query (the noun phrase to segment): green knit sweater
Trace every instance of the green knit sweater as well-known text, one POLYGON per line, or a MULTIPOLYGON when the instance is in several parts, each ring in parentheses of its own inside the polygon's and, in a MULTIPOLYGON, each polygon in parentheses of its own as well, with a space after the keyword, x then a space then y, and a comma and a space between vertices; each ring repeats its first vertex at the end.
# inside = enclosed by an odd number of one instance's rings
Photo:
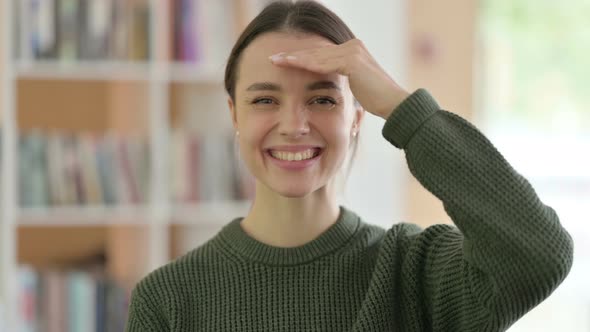
POLYGON ((423 230, 411 223, 395 223, 387 230, 367 223, 350 209, 340 205, 340 215, 336 223, 312 241, 296 248, 279 248, 262 243, 248 236, 240 226, 241 217, 234 219, 206 243, 151 273, 136 285, 132 293, 127 331, 416 331, 502 331, 547 297, 563 280, 571 268, 573 253, 572 239, 562 227, 555 211, 541 202, 529 182, 513 169, 487 138, 474 126, 456 114, 443 110, 426 90, 420 88, 402 102, 385 122, 382 134, 393 146, 404 150, 409 169, 422 185, 442 201, 445 209, 456 225, 434 225, 423 230))

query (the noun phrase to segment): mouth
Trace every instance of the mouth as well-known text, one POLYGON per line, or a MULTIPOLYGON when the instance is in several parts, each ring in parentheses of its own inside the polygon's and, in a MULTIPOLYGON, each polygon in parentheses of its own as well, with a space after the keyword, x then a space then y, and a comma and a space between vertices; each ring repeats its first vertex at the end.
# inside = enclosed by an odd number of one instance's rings
POLYGON ((284 162, 302 162, 315 159, 323 153, 323 149, 318 147, 319 148, 314 148, 299 152, 300 153, 295 153, 283 151, 275 151, 271 149, 266 149, 265 152, 266 155, 273 159, 284 162))
POLYGON ((281 169, 288 171, 302 171, 307 169, 311 169, 316 163, 317 165, 323 154, 324 149, 320 148, 314 148, 309 151, 294 154, 290 154, 281 152, 277 152, 272 150, 265 150, 265 154, 272 164, 281 169))

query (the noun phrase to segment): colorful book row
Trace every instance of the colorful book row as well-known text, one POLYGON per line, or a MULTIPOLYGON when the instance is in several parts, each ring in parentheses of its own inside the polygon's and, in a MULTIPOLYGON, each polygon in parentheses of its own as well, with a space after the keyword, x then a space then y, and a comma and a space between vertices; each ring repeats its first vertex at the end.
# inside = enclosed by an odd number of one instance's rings
MULTIPOLYGON (((150 3, 146 0, 23 0, 16 2, 17 19, 16 30, 20 44, 18 49, 19 59, 38 59, 68 61, 89 60, 150 60, 151 22, 150 3)), ((167 0, 165 4, 169 13, 169 59, 182 62, 218 64, 226 59, 238 32, 237 22, 244 20, 239 15, 246 15, 239 10, 263 1, 241 0, 242 4, 235 0, 167 0)))
MULTIPOLYGON (((34 130, 21 134, 18 147, 18 189, 20 206, 38 208, 53 206, 130 206, 150 203, 151 150, 146 138, 120 136, 113 134, 96 135, 87 133, 72 134, 34 130)), ((175 203, 194 203, 206 201, 250 200, 254 195, 254 179, 241 162, 232 137, 222 135, 214 137, 193 134, 180 130, 173 130, 169 147, 162 157, 167 159, 169 168, 170 200, 175 203)))
POLYGON ((144 138, 125 137, 108 134, 103 136, 88 134, 44 133, 37 129, 20 135, 18 154, 18 170, 19 178, 18 187, 20 206, 27 207, 64 206, 87 205, 134 205, 144 203, 148 200, 150 171, 149 154, 149 147, 144 138))
POLYGON ((17 331, 22 332, 77 332, 81 331, 96 332, 123 332, 127 320, 130 295, 128 291, 106 276, 100 269, 88 270, 61 270, 55 269, 37 270, 27 265, 23 265, 18 268, 17 276, 18 284, 18 308, 17 312, 19 324, 17 331))
POLYGON ((147 0, 22 0, 15 2, 15 10, 17 11, 15 28, 20 44, 18 50, 19 58, 27 60, 34 59, 48 59, 64 61, 91 60, 146 60, 150 58, 149 32, 150 28, 150 15, 149 4, 147 0))

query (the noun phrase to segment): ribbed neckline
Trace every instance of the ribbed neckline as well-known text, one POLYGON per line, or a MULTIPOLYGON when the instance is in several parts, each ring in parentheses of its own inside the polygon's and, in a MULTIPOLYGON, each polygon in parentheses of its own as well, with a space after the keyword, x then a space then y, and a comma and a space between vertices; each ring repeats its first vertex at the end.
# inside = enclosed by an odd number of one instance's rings
POLYGON ((277 265, 284 266, 300 264, 309 262, 336 250, 345 244, 356 232, 359 226, 360 222, 358 215, 341 205, 339 205, 340 211, 339 217, 334 224, 313 240, 299 247, 287 248, 276 247, 261 242, 252 237, 243 230, 240 223, 245 217, 239 217, 234 219, 223 227, 216 236, 218 244, 223 247, 228 249, 232 255, 236 255, 251 261, 271 265, 277 265))

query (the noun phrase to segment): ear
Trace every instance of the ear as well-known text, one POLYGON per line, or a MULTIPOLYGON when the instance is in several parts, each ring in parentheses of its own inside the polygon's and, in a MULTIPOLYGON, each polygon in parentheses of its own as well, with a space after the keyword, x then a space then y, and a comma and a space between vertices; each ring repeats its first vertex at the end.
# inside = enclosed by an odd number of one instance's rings
POLYGON ((228 105, 234 129, 237 131, 238 130, 237 119, 237 115, 234 103, 231 97, 228 97, 228 105))
POLYGON ((364 118, 365 112, 364 108, 360 104, 355 105, 355 110, 354 114, 353 127, 357 127, 356 128, 357 134, 360 129, 360 127, 364 118))

